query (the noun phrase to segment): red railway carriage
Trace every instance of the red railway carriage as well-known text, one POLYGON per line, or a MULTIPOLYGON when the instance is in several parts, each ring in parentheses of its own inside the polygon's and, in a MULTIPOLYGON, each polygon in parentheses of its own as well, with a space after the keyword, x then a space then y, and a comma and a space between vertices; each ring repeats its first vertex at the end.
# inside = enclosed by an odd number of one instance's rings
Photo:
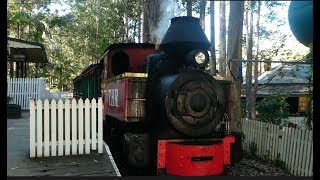
POLYGON ((211 46, 201 29, 198 18, 188 17, 179 17, 171 19, 171 25, 160 45, 160 50, 155 50, 154 44, 114 44, 109 47, 104 56, 104 63, 105 75, 102 85, 104 97, 104 111, 105 115, 104 126, 104 136, 114 155, 122 161, 126 167, 136 172, 149 170, 155 175, 202 176, 221 175, 230 163, 230 146, 235 142, 235 138, 228 134, 228 122, 226 118, 230 112, 231 105, 230 82, 213 77, 204 72, 209 60, 207 49, 211 46))

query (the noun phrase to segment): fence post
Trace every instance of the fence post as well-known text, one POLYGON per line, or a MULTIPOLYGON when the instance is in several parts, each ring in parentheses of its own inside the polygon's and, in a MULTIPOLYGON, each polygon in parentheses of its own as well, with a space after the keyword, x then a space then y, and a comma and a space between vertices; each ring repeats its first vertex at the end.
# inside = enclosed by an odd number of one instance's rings
POLYGON ((85 145, 85 153, 88 154, 90 153, 90 106, 89 102, 90 104, 88 97, 85 101, 85 142, 86 140, 85 145))
POLYGON ((36 119, 37 123, 37 157, 42 157, 42 147, 43 149, 42 143, 42 139, 43 141, 42 136, 43 136, 42 129, 43 128, 42 123, 42 102, 43 101, 39 100, 37 102, 37 115, 36 119))
POLYGON ((78 115, 79 119, 79 125, 78 123, 79 129, 79 154, 83 154, 83 138, 84 140, 83 136, 84 138, 83 131, 84 133, 83 128, 83 101, 84 100, 80 99, 78 101, 78 107, 79 117, 78 115))
POLYGON ((65 118, 64 116, 65 122, 65 155, 70 155, 70 103, 69 99, 66 99, 65 102, 65 118))
POLYGON ((103 126, 102 117, 103 111, 102 113, 103 105, 101 96, 98 100, 98 153, 103 153, 103 126))
POLYGON ((57 152, 56 151, 56 139, 57 135, 55 134, 57 134, 56 123, 57 123, 56 118, 56 101, 53 99, 51 102, 51 144, 52 142, 51 147, 51 156, 56 156, 57 152))
POLYGON ((96 125, 98 121, 97 122, 96 115, 97 110, 96 107, 96 100, 94 97, 91 101, 91 116, 92 122, 91 120, 92 126, 91 124, 92 130, 91 129, 92 144, 92 149, 95 150, 97 149, 96 143, 97 131, 96 125))
POLYGON ((59 141, 58 148, 58 156, 62 156, 63 154, 63 142, 64 140, 63 135, 64 131, 63 118, 63 110, 64 104, 63 106, 63 101, 60 99, 58 102, 58 143, 59 141))
POLYGON ((30 97, 30 158, 36 157, 35 156, 35 103, 34 99, 31 99, 30 97))
POLYGON ((75 99, 72 99, 72 155, 76 155, 77 153, 77 104, 75 99))
POLYGON ((44 156, 47 157, 51 154, 50 153, 49 146, 50 148, 49 141, 49 122, 50 124, 49 115, 49 102, 46 98, 44 101, 44 156))

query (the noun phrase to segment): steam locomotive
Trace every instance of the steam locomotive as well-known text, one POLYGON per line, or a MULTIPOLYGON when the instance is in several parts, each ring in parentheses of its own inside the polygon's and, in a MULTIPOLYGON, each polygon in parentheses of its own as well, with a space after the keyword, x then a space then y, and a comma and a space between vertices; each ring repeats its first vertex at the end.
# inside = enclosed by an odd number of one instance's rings
MULTIPOLYGON (((85 77, 84 74, 95 74, 96 81, 101 85, 101 94, 104 99, 104 137, 112 152, 116 154, 131 169, 136 171, 148 169, 157 175, 196 176, 210 176, 223 174, 230 164, 230 147, 235 141, 235 137, 228 133, 228 118, 232 104, 231 99, 230 82, 226 80, 219 80, 204 72, 209 60, 208 50, 211 46, 200 25, 199 19, 192 17, 176 17, 171 20, 171 24, 158 48, 154 44, 144 43, 123 43, 110 45, 102 57, 100 63, 95 67, 89 67, 81 77, 85 77)), ((80 77, 74 83, 80 82, 80 77)), ((98 93, 98 88, 94 90, 98 93)))

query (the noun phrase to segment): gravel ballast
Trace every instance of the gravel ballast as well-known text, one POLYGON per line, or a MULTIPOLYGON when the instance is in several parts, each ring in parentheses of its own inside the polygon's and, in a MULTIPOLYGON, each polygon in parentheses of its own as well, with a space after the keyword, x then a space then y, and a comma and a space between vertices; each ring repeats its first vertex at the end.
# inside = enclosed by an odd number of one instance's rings
POLYGON ((257 158, 252 156, 244 155, 244 157, 237 163, 230 167, 230 176, 293 176, 291 175, 280 168, 275 166, 272 162, 269 162, 265 160, 257 158))

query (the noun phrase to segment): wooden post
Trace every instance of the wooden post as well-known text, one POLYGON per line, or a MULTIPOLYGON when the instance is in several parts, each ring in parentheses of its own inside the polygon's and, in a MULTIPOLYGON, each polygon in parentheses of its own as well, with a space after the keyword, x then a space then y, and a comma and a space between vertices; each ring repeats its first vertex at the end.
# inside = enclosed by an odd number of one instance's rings
POLYGON ((36 63, 36 69, 35 78, 38 78, 38 73, 39 63, 36 63))
POLYGON ((24 68, 24 73, 23 77, 26 78, 27 76, 27 65, 26 60, 23 64, 24 68))
POLYGON ((19 62, 16 62, 16 78, 19 78, 19 62))

